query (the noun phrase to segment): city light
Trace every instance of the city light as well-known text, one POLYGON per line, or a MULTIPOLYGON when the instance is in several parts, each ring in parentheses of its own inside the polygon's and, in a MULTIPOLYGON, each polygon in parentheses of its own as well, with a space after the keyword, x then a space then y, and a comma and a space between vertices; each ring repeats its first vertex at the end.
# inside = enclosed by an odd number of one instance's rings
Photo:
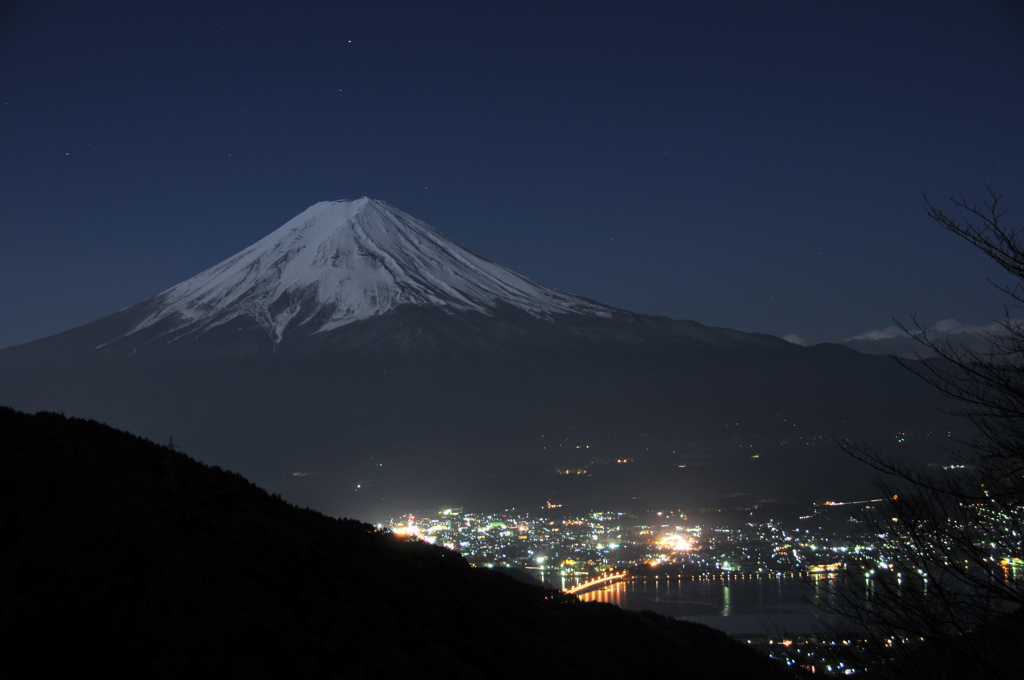
POLYGON ((672 534, 661 539, 658 544, 662 547, 673 552, 683 552, 692 550, 694 546, 693 540, 688 536, 680 534, 672 534))

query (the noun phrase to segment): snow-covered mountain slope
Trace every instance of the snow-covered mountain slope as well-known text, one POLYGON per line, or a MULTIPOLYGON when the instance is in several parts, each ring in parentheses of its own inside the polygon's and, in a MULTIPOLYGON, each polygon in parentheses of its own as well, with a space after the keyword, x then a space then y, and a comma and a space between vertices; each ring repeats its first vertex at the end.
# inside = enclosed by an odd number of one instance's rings
POLYGON ((305 334, 327 331, 407 305, 429 306, 450 311, 473 311, 490 314, 500 305, 509 305, 542 320, 565 314, 607 318, 617 310, 531 281, 466 250, 435 229, 384 202, 366 197, 360 199, 317 203, 244 251, 147 301, 148 314, 129 331, 130 335, 164 321, 161 331, 177 335, 199 333, 243 316, 254 320, 277 343, 287 328, 301 327, 305 334))

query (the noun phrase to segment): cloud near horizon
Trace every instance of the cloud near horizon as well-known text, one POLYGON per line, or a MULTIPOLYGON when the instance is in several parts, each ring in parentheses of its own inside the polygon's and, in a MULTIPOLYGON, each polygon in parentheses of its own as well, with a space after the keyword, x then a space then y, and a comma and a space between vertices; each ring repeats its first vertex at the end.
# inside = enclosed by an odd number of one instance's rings
MULTIPOLYGON (((994 321, 982 326, 967 326, 955 319, 943 319, 923 331, 929 338, 935 339, 968 333, 978 336, 997 335, 1005 334, 1005 329, 1001 323, 994 321)), ((909 333, 898 326, 893 325, 882 329, 873 330, 848 338, 843 342, 864 341, 880 341, 916 337, 921 336, 921 331, 915 328, 911 328, 909 333)))
POLYGON ((866 354, 887 354, 909 359, 926 359, 938 356, 936 351, 922 342, 926 338, 928 344, 936 346, 943 345, 955 352, 964 351, 977 352, 983 354, 991 349, 993 340, 1008 335, 1004 326, 1008 321, 1020 329, 1018 337, 1024 336, 1024 319, 1013 319, 981 325, 965 325, 955 319, 944 319, 924 329, 912 328, 905 330, 895 325, 865 332, 841 342, 846 346, 866 354))

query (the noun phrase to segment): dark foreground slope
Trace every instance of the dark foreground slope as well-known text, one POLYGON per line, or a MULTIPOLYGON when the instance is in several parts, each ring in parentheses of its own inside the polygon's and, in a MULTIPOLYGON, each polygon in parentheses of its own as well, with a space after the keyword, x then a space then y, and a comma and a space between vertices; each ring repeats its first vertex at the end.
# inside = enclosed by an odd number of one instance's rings
POLYGON ((0 668, 42 674, 59 660, 73 659, 76 667, 102 669, 105 676, 174 677, 637 677, 785 678, 782 669, 711 628, 590 603, 469 566, 456 553, 424 544, 402 542, 353 520, 338 520, 288 505, 240 477, 100 424, 51 414, 28 415, 0 408, 0 668))

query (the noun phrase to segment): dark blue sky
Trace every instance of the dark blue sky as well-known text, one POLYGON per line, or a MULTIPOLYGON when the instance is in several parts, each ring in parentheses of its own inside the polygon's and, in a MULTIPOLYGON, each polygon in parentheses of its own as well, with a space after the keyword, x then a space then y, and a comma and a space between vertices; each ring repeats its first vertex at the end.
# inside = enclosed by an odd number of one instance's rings
POLYGON ((988 183, 1006 195, 1007 219, 1024 227, 1024 12, 1023 3, 991 0, 871 2, 464 2, 75 2, 6 2, 0 23, 0 347, 59 332, 145 299, 239 251, 316 201, 372 195, 424 220, 472 250, 535 280, 630 310, 779 335, 795 333, 812 342, 843 339, 917 312, 926 324, 951 316, 971 325, 1000 316, 1002 300, 985 281, 1000 274, 987 261, 923 216, 921 191, 940 201, 959 190, 980 199, 988 183))

